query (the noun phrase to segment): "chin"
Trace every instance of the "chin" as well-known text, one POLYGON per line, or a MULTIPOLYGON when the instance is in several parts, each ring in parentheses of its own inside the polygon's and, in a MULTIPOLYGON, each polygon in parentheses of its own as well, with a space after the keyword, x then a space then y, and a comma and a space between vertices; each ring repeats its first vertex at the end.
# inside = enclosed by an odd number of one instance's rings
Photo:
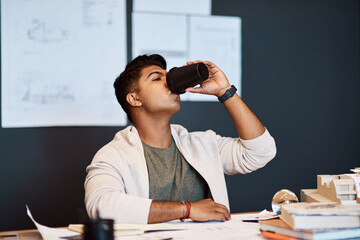
POLYGON ((174 112, 174 114, 178 112, 180 110, 181 106, 180 101, 177 106, 173 108, 174 112))
POLYGON ((176 111, 177 112, 180 110, 181 106, 180 104, 176 111))

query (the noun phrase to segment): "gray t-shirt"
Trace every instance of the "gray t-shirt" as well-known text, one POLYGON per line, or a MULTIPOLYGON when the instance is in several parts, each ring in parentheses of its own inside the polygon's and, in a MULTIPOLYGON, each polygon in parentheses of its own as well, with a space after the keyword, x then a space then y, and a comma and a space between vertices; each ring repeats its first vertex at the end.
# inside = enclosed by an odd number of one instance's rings
POLYGON ((186 201, 195 202, 206 198, 211 197, 210 191, 208 185, 201 175, 191 166, 188 163, 178 149, 173 139, 170 148, 158 148, 150 146, 143 142, 142 142, 149 175, 149 194, 150 199, 162 201, 186 201))

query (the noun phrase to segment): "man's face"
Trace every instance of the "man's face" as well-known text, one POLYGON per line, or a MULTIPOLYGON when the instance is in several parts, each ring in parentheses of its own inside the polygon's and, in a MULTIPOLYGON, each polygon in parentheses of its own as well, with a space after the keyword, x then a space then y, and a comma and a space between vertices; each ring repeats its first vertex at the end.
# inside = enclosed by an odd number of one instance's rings
POLYGON ((180 107, 180 96, 171 92, 167 85, 166 78, 167 71, 156 65, 151 65, 142 69, 141 74, 139 81, 139 86, 140 90, 138 93, 139 100, 142 102, 142 106, 144 110, 150 113, 169 113, 172 115, 179 111, 180 107))

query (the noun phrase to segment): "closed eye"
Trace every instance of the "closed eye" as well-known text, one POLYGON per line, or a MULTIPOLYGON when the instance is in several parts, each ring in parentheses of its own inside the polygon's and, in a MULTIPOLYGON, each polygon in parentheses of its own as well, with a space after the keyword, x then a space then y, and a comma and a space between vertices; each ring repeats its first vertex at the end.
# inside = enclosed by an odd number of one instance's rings
POLYGON ((148 80, 154 81, 158 81, 162 79, 160 78, 164 75, 163 73, 158 71, 153 71, 155 72, 151 72, 148 76, 148 80), (151 80, 150 76, 153 75, 155 75, 152 77, 158 77, 156 78, 151 80))

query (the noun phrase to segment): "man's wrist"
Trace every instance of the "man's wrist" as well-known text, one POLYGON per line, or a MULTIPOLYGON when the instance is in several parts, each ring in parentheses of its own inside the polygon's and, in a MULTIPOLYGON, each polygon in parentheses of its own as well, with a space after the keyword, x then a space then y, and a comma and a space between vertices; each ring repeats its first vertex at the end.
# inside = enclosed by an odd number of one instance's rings
POLYGON ((237 90, 235 86, 234 85, 230 85, 232 86, 226 90, 223 94, 224 95, 219 96, 218 99, 221 103, 223 103, 230 98, 233 97, 237 90))
POLYGON ((228 86, 221 90, 216 94, 216 98, 217 96, 218 98, 222 96, 224 94, 225 94, 226 91, 230 89, 231 89, 231 85, 228 86))
POLYGON ((183 221, 188 218, 189 218, 190 214, 191 207, 191 203, 188 201, 184 201, 180 202, 183 204, 183 217, 179 219, 182 221, 183 221))

